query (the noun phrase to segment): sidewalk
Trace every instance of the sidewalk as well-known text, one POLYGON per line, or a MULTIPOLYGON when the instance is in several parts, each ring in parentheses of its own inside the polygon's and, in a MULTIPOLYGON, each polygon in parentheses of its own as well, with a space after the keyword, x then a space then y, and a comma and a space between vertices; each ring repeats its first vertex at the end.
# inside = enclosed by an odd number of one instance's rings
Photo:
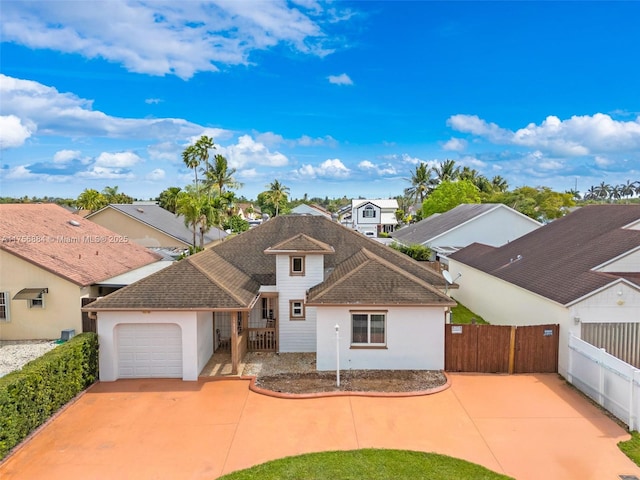
POLYGON ((0 466, 2 480, 37 479, 212 479, 223 474, 281 457, 316 451, 367 448, 397 448, 441 453, 467 460, 521 480, 620 480, 619 474, 640 476, 640 470, 616 446, 617 442, 628 438, 628 434, 556 375, 474 375, 452 374, 452 388, 433 395, 401 398, 343 397, 304 399, 280 399, 249 392, 247 380, 221 379, 202 379, 196 383, 176 380, 132 380, 97 384, 40 431, 0 466))

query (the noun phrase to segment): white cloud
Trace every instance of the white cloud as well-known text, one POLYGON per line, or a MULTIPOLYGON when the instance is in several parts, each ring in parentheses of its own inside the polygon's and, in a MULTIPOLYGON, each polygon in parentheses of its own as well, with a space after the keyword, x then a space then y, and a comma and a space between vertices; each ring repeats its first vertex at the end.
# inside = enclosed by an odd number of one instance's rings
POLYGON ((213 2, 196 1, 174 2, 142 2, 130 0, 87 2, 43 1, 39 2, 4 2, 0 27, 3 32, 3 39, 35 49, 48 49, 81 55, 88 59, 101 58, 124 65, 129 71, 154 75, 176 75, 184 79, 190 78, 197 72, 218 70, 218 65, 250 64, 249 57, 252 51, 265 50, 281 43, 300 53, 324 56, 334 51, 328 44, 332 40, 313 18, 320 11, 320 4, 313 2, 294 8, 283 2, 261 2, 259 8, 252 2, 223 1, 213 2))
POLYGON ((612 160, 606 157, 598 155, 596 155, 594 159, 595 160, 595 164, 599 167, 605 168, 610 166, 616 163, 612 160))
POLYGON ((147 146, 147 153, 150 159, 156 161, 182 161, 181 154, 183 147, 174 142, 166 141, 147 146))
POLYGON ((353 85, 353 81, 351 79, 347 74, 343 73, 344 74, 336 75, 331 75, 327 77, 329 81, 331 84, 342 85, 353 85))
POLYGON ((38 179, 42 177, 42 175, 34 174, 28 169, 28 165, 20 165, 22 166, 17 166, 10 169, 4 169, 0 170, 3 174, 3 177, 7 180, 29 180, 38 179))
POLYGON ((14 115, 7 115, 5 116, 0 116, 0 149, 19 147, 32 135, 35 130, 33 123, 28 121, 24 124, 21 119, 14 115))
POLYGON ((123 152, 113 153, 103 152, 96 158, 95 165, 97 166, 111 168, 128 168, 133 166, 140 162, 141 158, 136 154, 132 152, 123 152))
POLYGON ((380 176, 385 176, 396 175, 397 171, 395 167, 389 164, 383 165, 377 165, 368 160, 364 160, 358 164, 358 168, 361 170, 370 172, 380 176))
POLYGON ((136 177, 132 172, 126 169, 104 167, 95 165, 85 171, 77 173, 77 176, 82 178, 99 179, 115 179, 132 180, 136 177))
POLYGON ((54 154, 53 160, 54 164, 65 165, 73 160, 80 159, 81 155, 81 152, 76 150, 60 150, 54 154))
POLYGON ((249 135, 243 135, 238 138, 237 144, 224 147, 218 147, 218 152, 226 157, 231 168, 242 168, 247 165, 259 165, 275 167, 284 166, 288 164, 288 158, 280 152, 271 152, 264 144, 257 142, 249 135))
POLYGON ((262 143, 267 146, 271 147, 280 145, 284 143, 284 138, 280 135, 273 132, 266 132, 260 133, 255 134, 256 141, 262 143))
POLYGON ((155 169, 149 173, 144 177, 148 180, 155 181, 164 179, 166 175, 166 172, 162 169, 155 169))
POLYGON ((157 98, 147 98, 146 100, 145 98, 145 103, 150 104, 158 104, 162 102, 164 100, 157 98))
POLYGON ((561 120, 555 116, 549 116, 539 125, 531 123, 525 127, 514 131, 502 128, 493 123, 489 123, 474 115, 454 115, 448 119, 447 124, 455 130, 485 138, 495 144, 513 145, 529 147, 557 155, 570 156, 580 156, 610 152, 630 152, 640 150, 640 117, 633 121, 615 121, 607 114, 597 113, 592 116, 574 116, 566 120, 561 120))
POLYGON ((337 146, 338 142, 334 138, 329 135, 323 137, 319 137, 313 138, 307 135, 304 135, 296 140, 297 145, 304 146, 304 147, 311 146, 326 146, 333 147, 337 146))
POLYGON ((442 145, 443 150, 450 151, 455 151, 460 152, 465 150, 467 146, 467 141, 463 139, 457 138, 452 138, 446 142, 442 145))
POLYGON ((335 179, 342 179, 350 177, 351 171, 338 159, 327 159, 318 166, 317 167, 307 164, 296 170, 295 173, 299 176, 313 179, 318 177, 328 179, 330 178, 335 179))
POLYGON ((71 93, 60 93, 54 88, 33 81, 19 79, 0 74, 0 92, 3 114, 19 117, 21 123, 32 133, 37 130, 38 135, 46 135, 79 138, 84 137, 94 137, 142 139, 182 140, 191 136, 197 138, 203 131, 213 133, 222 138, 230 133, 221 129, 208 129, 183 119, 169 118, 153 118, 137 119, 114 117, 92 109, 93 101, 81 98, 71 93))

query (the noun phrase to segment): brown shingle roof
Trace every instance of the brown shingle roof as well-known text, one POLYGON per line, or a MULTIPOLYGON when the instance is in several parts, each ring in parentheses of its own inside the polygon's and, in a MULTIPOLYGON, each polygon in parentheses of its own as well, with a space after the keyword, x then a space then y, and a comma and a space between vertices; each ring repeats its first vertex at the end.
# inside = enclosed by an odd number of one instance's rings
POLYGON ((0 230, 2 237, 0 248, 40 267, 81 286, 89 285, 159 260, 159 256, 107 229, 70 212, 56 204, 1 204, 0 209, 0 230))
POLYGON ((423 305, 454 306, 455 302, 424 281, 409 274, 363 248, 351 257, 340 264, 323 283, 312 288, 308 291, 307 302, 310 305, 326 304, 339 305, 423 305))
POLYGON ((307 235, 301 233, 293 237, 285 240, 265 250, 265 254, 275 254, 287 252, 313 253, 324 254, 333 254, 335 250, 331 246, 312 238, 307 235))
MULTIPOLYGON (((422 282, 444 290, 445 282, 441 275, 407 256, 326 218, 321 216, 301 216, 294 215, 277 217, 180 262, 137 283, 113 293, 91 305, 91 309, 140 308, 178 309, 185 308, 235 308, 249 308, 262 285, 275 285, 276 256, 265 253, 270 247, 321 250, 329 252, 333 249, 335 253, 324 256, 325 270, 330 271, 338 269, 349 272, 351 263, 342 264, 346 261, 357 262, 359 257, 353 257, 364 249, 370 253, 367 275, 352 278, 354 285, 349 286, 353 293, 366 295, 374 287, 372 282, 379 284, 379 293, 390 285, 384 283, 386 273, 392 273, 397 282, 404 281, 407 285, 422 282), (402 279, 397 271, 403 271, 407 274, 402 279), (154 299, 147 301, 139 299, 146 296, 154 299), (203 296, 202 292, 208 292, 209 297, 203 296), (157 294, 156 289, 167 294, 157 294)), ((334 282, 338 276, 331 275, 334 282)), ((412 302, 417 298, 413 293, 412 302)))
POLYGON ((453 259, 562 304, 566 305, 610 283, 616 278, 623 277, 634 283, 634 275, 603 273, 592 271, 597 267, 640 246, 640 230, 622 228, 640 219, 640 205, 589 205, 581 208, 564 217, 542 227, 499 248, 489 249, 484 245, 473 244, 449 257, 453 259))

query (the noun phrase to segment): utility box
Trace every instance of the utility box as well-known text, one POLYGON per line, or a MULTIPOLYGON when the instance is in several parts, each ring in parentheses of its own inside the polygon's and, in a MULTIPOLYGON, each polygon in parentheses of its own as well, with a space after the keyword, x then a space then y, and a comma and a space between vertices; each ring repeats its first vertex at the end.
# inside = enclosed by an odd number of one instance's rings
POLYGON ((63 341, 67 341, 73 337, 75 336, 75 329, 66 329, 61 331, 61 340, 63 341))

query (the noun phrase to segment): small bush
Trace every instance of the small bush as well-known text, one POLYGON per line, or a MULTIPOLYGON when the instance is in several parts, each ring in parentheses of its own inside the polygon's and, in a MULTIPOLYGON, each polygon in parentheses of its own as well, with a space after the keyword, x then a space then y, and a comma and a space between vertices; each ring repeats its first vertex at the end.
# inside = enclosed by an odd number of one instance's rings
POLYGON ((98 376, 98 339, 96 333, 84 333, 74 337, 68 341, 25 365, 22 369, 8 374, 0 379, 0 459, 5 457, 13 448, 69 401, 97 380, 98 376))
POLYGON ((394 249, 409 256, 414 259, 420 261, 429 261, 431 257, 432 253, 431 249, 425 246, 416 244, 409 246, 402 245, 394 241, 390 246, 394 249))

